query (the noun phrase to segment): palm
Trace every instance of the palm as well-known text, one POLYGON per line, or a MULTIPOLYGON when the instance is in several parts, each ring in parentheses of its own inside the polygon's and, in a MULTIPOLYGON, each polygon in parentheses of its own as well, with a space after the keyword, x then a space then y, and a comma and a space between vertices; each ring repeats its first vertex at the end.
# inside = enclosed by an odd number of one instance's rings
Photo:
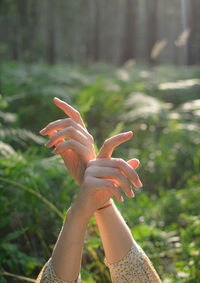
MULTIPOLYGON (((81 184, 87 164, 90 160, 95 158, 94 144, 90 144, 87 149, 87 153, 83 156, 81 156, 74 151, 69 149, 62 152, 61 156, 67 168, 72 176, 78 184, 81 184)), ((78 111, 77 111, 71 106, 63 101, 59 100, 58 98, 54 98, 54 103, 62 110, 74 121, 85 129, 85 133, 87 131, 84 124, 82 119, 78 111)), ((51 137, 53 133, 51 133, 50 137, 51 137)), ((62 139, 59 143, 63 141, 62 139)))
MULTIPOLYGON (((69 105, 63 101, 59 100, 58 98, 54 98, 54 103, 70 117, 70 119, 66 119, 58 120, 50 124, 40 132, 43 135, 49 135, 50 141, 45 145, 49 147, 55 145, 56 147, 53 152, 56 153, 60 153, 63 160, 67 168, 72 176, 79 185, 82 183, 84 174, 87 167, 89 161, 95 158, 94 143, 92 136, 88 133, 79 112, 69 105), (74 140, 73 147, 67 146, 67 140, 65 143, 65 138, 74 140), (69 126, 68 131, 63 131, 61 130, 69 126), (57 150, 57 147, 60 148, 60 150, 57 150), (70 128, 71 132, 68 132, 70 128), (56 133, 58 133, 56 137, 56 133)), ((114 148, 120 144, 128 140, 132 137, 132 132, 126 132, 128 133, 123 133, 106 140, 97 157, 98 158, 110 158, 112 154, 114 148)), ((112 194, 108 191, 99 191, 96 195, 94 201, 97 202, 100 206, 104 204, 111 198, 112 194)))
POLYGON ((67 150, 60 154, 67 168, 72 176, 78 184, 81 184, 87 164, 89 161, 90 160, 95 158, 94 147, 90 147, 92 148, 88 149, 88 155, 84 157, 84 158, 80 156, 75 152, 71 150, 67 150))

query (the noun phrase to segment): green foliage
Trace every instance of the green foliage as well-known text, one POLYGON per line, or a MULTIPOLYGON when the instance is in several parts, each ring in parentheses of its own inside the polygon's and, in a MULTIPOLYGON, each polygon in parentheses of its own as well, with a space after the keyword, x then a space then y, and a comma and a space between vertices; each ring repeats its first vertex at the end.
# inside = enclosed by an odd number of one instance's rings
MULTIPOLYGON (((133 130, 134 138, 115 150, 114 155, 124 158, 137 157, 141 163, 138 170, 144 185, 142 189, 136 189, 136 199, 125 199, 124 203, 118 205, 130 227, 135 239, 145 250, 153 262, 164 282, 197 282, 200 277, 199 269, 200 255, 199 213, 200 193, 200 150, 199 125, 200 119, 199 80, 199 68, 186 69, 169 66, 161 66, 154 69, 148 69, 143 66, 124 66, 119 69, 101 64, 92 65, 85 69, 79 66, 60 65, 52 67, 44 64, 24 65, 11 62, 2 64, 0 107, 0 229, 0 248, 1 282, 17 282, 5 272, 34 278, 50 255, 58 234, 66 210, 76 196, 77 186, 66 170, 60 158, 51 155, 50 151, 44 148, 45 139, 37 134, 47 123, 66 116, 53 103, 52 99, 55 95, 75 106, 82 114, 89 130, 98 142, 98 148, 107 137, 122 131, 133 130)), ((82 279, 86 282, 110 282, 108 271, 103 262, 104 257, 103 250, 94 218, 92 218, 89 225, 83 254, 82 279)))

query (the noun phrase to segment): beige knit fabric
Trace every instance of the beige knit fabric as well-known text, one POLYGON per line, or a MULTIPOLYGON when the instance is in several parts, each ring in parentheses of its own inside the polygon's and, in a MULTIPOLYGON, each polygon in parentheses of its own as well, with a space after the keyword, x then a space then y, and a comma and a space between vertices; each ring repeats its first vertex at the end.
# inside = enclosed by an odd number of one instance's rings
POLYGON ((70 281, 72 282, 66 281, 65 281, 59 278, 56 274, 53 267, 51 259, 51 257, 48 262, 45 264, 37 278, 36 283, 81 283, 80 276, 79 274, 79 278, 75 281, 70 281))
MULTIPOLYGON (((127 254, 127 255, 122 258, 119 262, 110 264, 105 259, 105 263, 108 267, 110 271, 111 279, 113 283, 159 283, 161 282, 157 273, 154 268, 152 264, 142 249, 135 243, 127 254)), ((41 271, 35 283, 76 283, 81 282, 80 277, 75 281, 71 282, 64 281, 61 279, 59 279, 55 272, 50 258, 41 271)))
POLYGON ((113 283, 161 283, 160 279, 151 262, 142 249, 136 244, 134 245, 133 245, 131 249, 126 256, 122 258, 119 262, 110 264, 105 259, 105 263, 108 267, 110 271, 111 278, 113 283))

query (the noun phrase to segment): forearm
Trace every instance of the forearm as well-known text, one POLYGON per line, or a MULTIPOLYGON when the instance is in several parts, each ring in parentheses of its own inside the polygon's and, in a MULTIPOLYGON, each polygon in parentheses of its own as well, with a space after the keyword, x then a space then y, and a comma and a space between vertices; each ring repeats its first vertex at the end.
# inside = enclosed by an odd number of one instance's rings
POLYGON ((113 202, 113 204, 107 208, 100 210, 95 212, 94 217, 95 215, 96 220, 103 244, 104 249, 107 261, 110 263, 118 262, 120 260, 126 255, 131 248, 134 242, 132 235, 125 221, 116 207, 113 202))
POLYGON ((83 246, 85 234, 88 223, 91 216, 78 213, 74 204, 72 207, 67 211, 65 222, 59 236, 52 255, 52 261, 54 269, 57 275, 62 279, 66 281, 71 281, 76 280, 79 274, 80 270, 83 246))
POLYGON ((112 280, 112 282, 152 282, 159 283, 161 282, 158 275, 149 259, 143 251, 137 244, 134 240, 130 231, 126 223, 118 210, 114 204, 106 208, 95 212, 95 216, 102 240, 106 257, 106 264, 109 268, 112 280))

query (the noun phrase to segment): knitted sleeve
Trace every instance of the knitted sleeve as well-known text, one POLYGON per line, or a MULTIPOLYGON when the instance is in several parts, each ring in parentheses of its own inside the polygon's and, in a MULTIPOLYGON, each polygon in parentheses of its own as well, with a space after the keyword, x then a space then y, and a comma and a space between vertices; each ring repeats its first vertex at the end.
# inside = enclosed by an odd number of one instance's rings
POLYGON ((132 283, 132 282, 137 283, 161 283, 160 279, 158 275, 151 262, 142 249, 136 244, 134 244, 130 250, 119 262, 115 263, 108 263, 105 258, 105 263, 108 267, 110 271, 111 278, 113 283, 121 283, 125 282, 132 283))
POLYGON ((80 274, 76 281, 70 281, 72 282, 66 281, 65 281, 59 278, 56 274, 53 267, 52 263, 51 258, 49 260, 44 266, 41 271, 36 280, 36 283, 79 283, 81 282, 80 278, 80 274))

